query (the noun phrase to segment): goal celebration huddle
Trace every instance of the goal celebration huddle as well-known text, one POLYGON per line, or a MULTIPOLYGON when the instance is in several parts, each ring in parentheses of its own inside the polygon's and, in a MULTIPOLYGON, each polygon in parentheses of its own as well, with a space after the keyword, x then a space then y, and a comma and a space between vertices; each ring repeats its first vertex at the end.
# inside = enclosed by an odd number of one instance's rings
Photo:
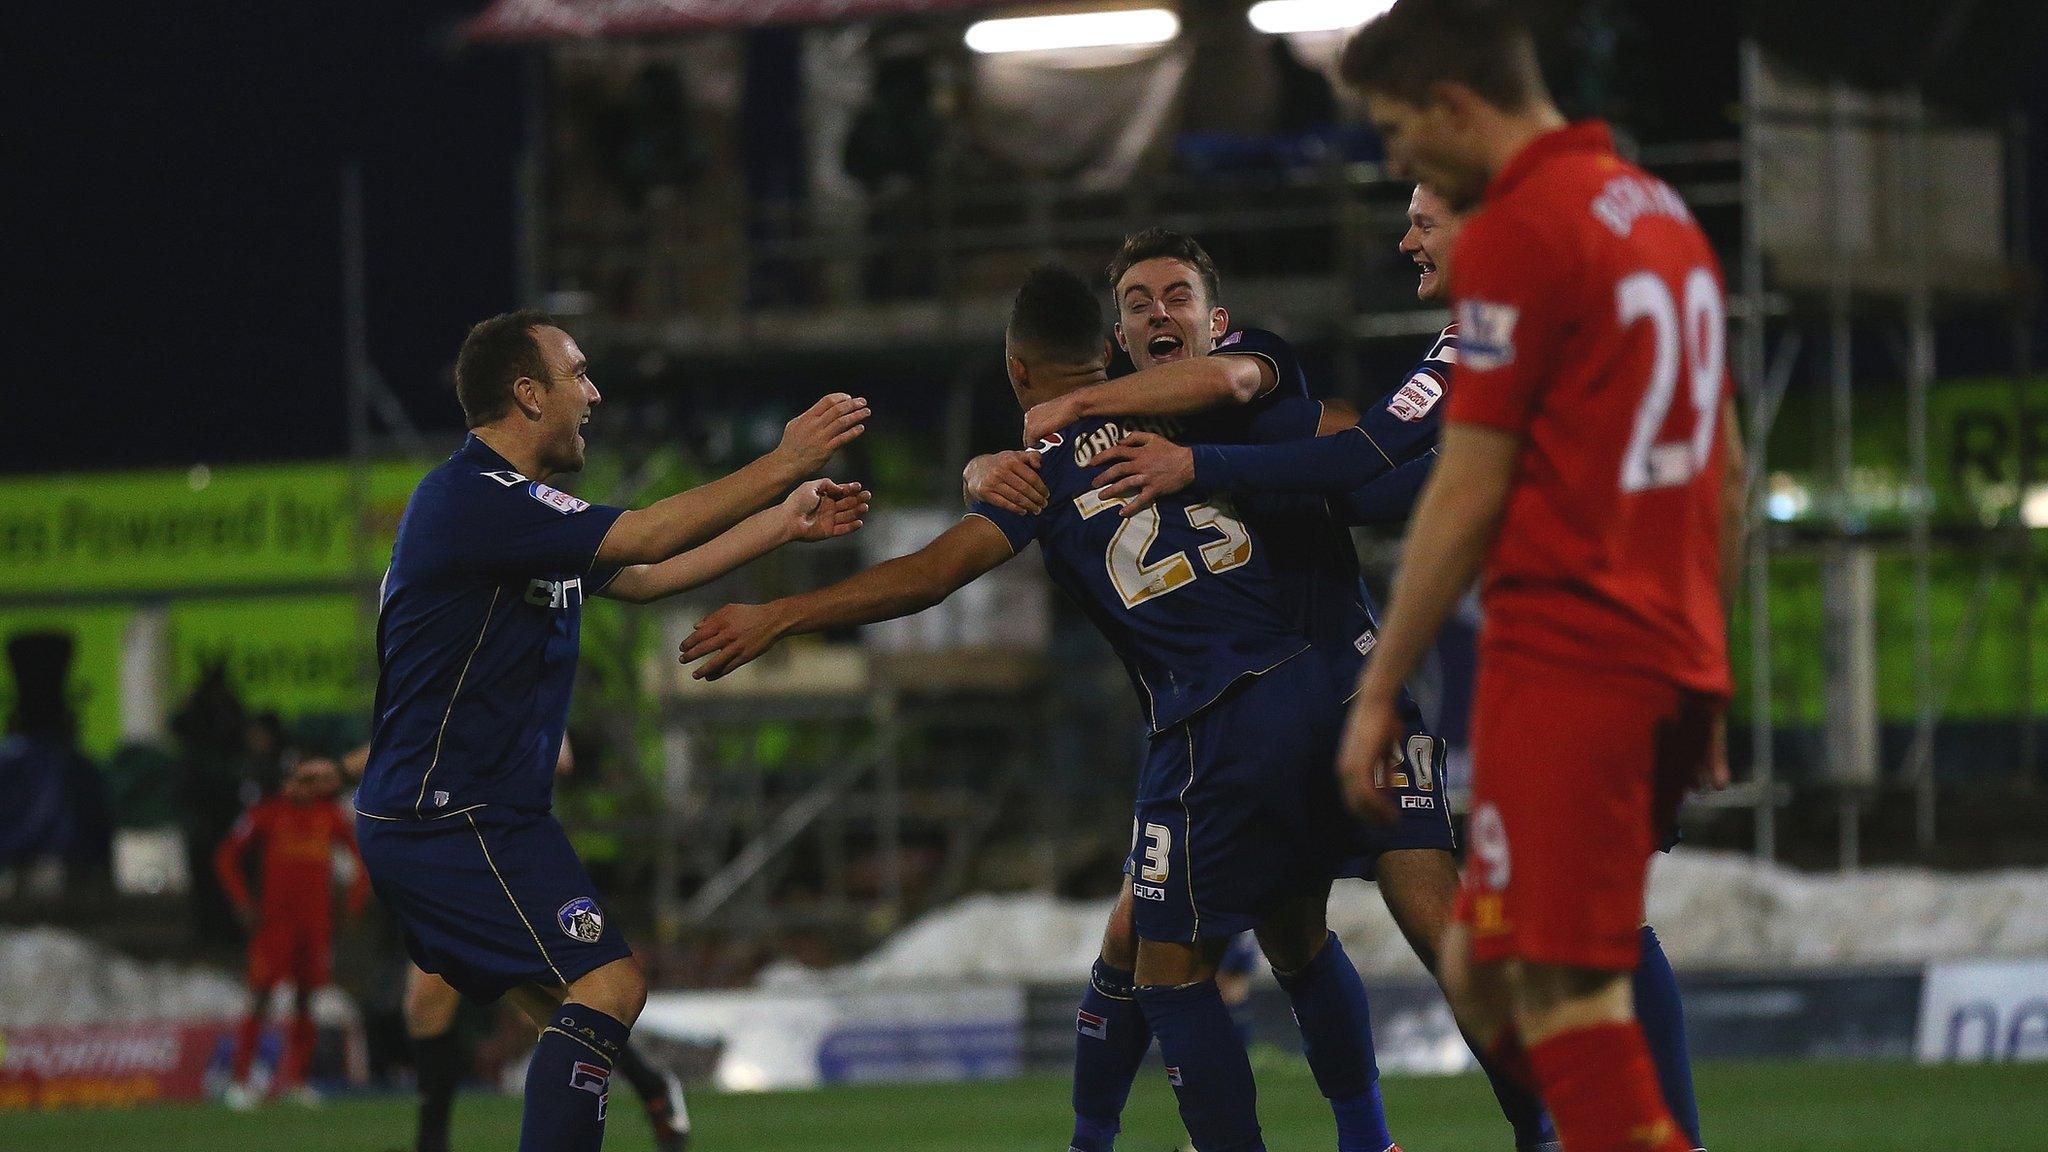
MULTIPOLYGON (((1224 275, 1196 237, 1162 227, 1131 233, 1102 277, 1043 265, 1016 289, 1000 354, 1021 420, 1020 448, 964 461, 965 514, 924 547, 811 591, 709 613, 676 653, 698 678, 722 678, 790 638, 921 612, 1029 549, 1121 660, 1146 727, 1124 870, 1092 971, 1077 972, 1070 1152, 1111 1152, 1134 1081, 1155 1044, 1194 1149, 1264 1150, 1257 1076, 1216 981, 1226 950, 1248 932, 1285 993, 1341 1152, 1396 1150, 1374 1055, 1369 989, 1327 922, 1333 880, 1367 878, 1442 991, 1500 1106, 1499 1147, 1577 1152, 1683 1152, 1704 1146, 1675 978, 1644 912, 1646 876, 1687 792, 1725 784, 1726 606, 1741 545, 1742 473, 1727 370, 1722 272, 1678 194, 1619 155, 1603 123, 1567 123, 1544 86, 1529 31, 1500 5, 1404 0, 1352 37, 1340 65, 1412 195, 1398 251, 1414 263, 1419 298, 1451 308, 1455 321, 1363 411, 1329 397, 1280 333, 1232 324, 1224 275), (1454 837, 1446 748, 1406 688, 1456 604, 1476 582, 1483 611, 1465 836, 1454 837), (1349 529, 1369 523, 1404 531, 1403 555, 1384 612, 1365 591, 1349 529)), ((864 398, 833 392, 789 422, 776 449, 725 477, 634 510, 590 503, 553 485, 585 465, 584 423, 601 396, 575 339, 547 314, 518 311, 476 325, 456 361, 468 438, 411 496, 381 591, 376 705, 354 832, 373 890, 398 923, 420 978, 481 1002, 509 998, 540 1035, 524 1081, 522 1152, 594 1151, 647 989, 636 960, 551 808, 587 596, 651 602, 698 587, 784 544, 857 532, 874 498, 862 483, 827 478, 828 462, 877 415, 864 398)))

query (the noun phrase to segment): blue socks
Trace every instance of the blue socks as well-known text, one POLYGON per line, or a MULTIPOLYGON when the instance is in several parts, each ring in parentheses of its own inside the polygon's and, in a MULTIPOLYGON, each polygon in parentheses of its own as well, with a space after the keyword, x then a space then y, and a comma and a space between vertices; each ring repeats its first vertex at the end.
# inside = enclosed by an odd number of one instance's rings
POLYGON ((1697 1101, 1693 1086, 1682 1005, 1676 977, 1653 929, 1646 924, 1641 931, 1641 954, 1633 979, 1635 1009, 1653 1059, 1664 1100, 1675 1120, 1694 1148, 1703 1147, 1697 1101))
POLYGON ((1151 1043, 1152 1033, 1136 1000, 1131 971, 1113 968, 1099 958, 1094 966, 1077 1015, 1072 1097, 1075 1119, 1069 1152, 1110 1152, 1120 1127, 1120 1118, 1138 1070, 1151 1043))
POLYGON ((557 1008, 534 1049, 526 1076, 519 1152, 598 1152, 602 1143, 609 1085, 613 1068, 627 1042, 628 1026, 588 1005, 569 1002, 557 1008))
POLYGON ((1256 1115, 1256 1095, 1250 1063, 1213 979, 1177 986, 1139 986, 1135 997, 1158 1043, 1179 1103, 1180 1116, 1194 1145, 1203 1152, 1265 1152, 1256 1115))
POLYGON ((1298 972, 1274 975, 1289 998, 1303 1039, 1304 1051, 1321 1093, 1329 1100, 1336 1119, 1339 1152, 1384 1152, 1392 1144, 1381 1101, 1366 990, 1338 938, 1332 932, 1317 955, 1298 972))

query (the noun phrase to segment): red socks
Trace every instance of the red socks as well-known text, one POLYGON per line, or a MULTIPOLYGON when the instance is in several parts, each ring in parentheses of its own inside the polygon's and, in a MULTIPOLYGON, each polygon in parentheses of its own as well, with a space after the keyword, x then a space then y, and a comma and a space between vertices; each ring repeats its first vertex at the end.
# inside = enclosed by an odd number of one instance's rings
POLYGON ((232 1065, 232 1075, 234 1082, 241 1083, 247 1080, 257 1045, 261 1035, 263 1021, 260 1016, 250 1015, 243 1019, 237 1030, 232 1065))
POLYGON ((298 1085, 303 1081, 317 1037, 317 1029, 311 1016, 295 1016, 287 1034, 287 1041, 273 1091, 281 1091, 298 1085))
POLYGON ((1691 1145, 1672 1118, 1662 1096, 1654 1066, 1639 1024, 1633 1022, 1606 1024, 1559 1033, 1528 1048, 1528 1056, 1564 1147, 1573 1152, 1691 1152, 1691 1145))

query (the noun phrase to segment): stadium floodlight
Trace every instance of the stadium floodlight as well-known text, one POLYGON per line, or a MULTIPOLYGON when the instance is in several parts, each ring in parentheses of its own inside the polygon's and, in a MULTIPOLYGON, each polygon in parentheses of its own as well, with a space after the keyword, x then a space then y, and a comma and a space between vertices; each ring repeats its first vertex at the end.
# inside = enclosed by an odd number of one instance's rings
POLYGON ((1051 51, 1158 44, 1172 40, 1179 34, 1179 20, 1173 12, 1159 8, 1147 8, 990 19, 976 22, 967 29, 964 43, 974 51, 986 54, 1051 51))
POLYGON ((1248 18, 1254 29, 1269 34, 1308 33, 1343 30, 1361 25, 1383 14, 1392 7, 1393 0, 1263 0, 1249 9, 1248 18))

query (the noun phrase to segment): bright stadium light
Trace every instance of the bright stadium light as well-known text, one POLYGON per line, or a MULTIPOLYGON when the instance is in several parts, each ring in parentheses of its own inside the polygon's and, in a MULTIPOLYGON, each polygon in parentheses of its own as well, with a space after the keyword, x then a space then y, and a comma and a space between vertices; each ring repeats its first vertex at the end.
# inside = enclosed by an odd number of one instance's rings
POLYGON ((966 30, 965 43, 973 51, 988 54, 1049 51, 1156 44, 1170 41, 1179 34, 1179 20, 1173 12, 1157 8, 1123 10, 991 19, 976 22, 966 30))
POLYGON ((2048 528, 2048 484, 2033 486, 2025 495, 2022 504, 2022 520, 2028 528, 2048 528))
POLYGON ((1359 26, 1383 14, 1392 7, 1393 0, 1263 0, 1248 11, 1248 18, 1254 29, 1269 34, 1308 33, 1341 30, 1359 26))

